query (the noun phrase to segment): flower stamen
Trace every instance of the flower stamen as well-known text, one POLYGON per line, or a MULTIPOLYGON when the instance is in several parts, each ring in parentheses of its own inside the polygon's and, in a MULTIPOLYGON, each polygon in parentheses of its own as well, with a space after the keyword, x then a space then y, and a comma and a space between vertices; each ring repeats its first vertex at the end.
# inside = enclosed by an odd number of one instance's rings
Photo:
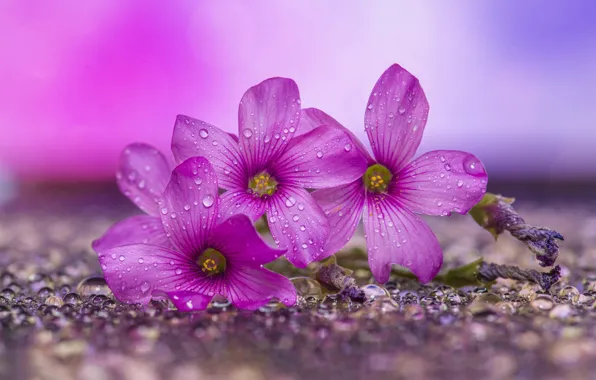
POLYGON ((216 250, 212 248, 207 248, 204 252, 200 254, 196 261, 198 267, 208 276, 212 276, 220 274, 224 272, 226 268, 226 259, 223 254, 216 250))
POLYGON ((392 173, 384 166, 380 164, 374 164, 367 169, 362 179, 365 186, 368 191, 377 193, 381 193, 386 191, 393 177, 392 173))
POLYGON ((265 196, 269 196, 273 195, 276 191, 278 182, 266 172, 261 172, 253 177, 249 182, 249 187, 253 193, 261 197, 265 196))

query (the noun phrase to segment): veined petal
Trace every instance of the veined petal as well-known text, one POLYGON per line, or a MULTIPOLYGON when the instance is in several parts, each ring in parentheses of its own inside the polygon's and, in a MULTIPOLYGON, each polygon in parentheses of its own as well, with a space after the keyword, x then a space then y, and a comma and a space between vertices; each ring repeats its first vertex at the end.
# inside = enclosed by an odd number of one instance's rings
POLYGON ((264 168, 266 164, 279 155, 290 141, 295 133, 300 119, 300 97, 297 85, 293 80, 284 78, 270 78, 249 89, 242 98, 239 108, 239 129, 240 149, 250 171, 255 171, 251 175, 264 168))
POLYGON ((110 248, 99 253, 99 259, 106 281, 116 297, 121 302, 146 304, 150 299, 152 292, 157 291, 167 292, 176 290, 183 285, 193 281, 198 270, 196 264, 186 256, 167 248, 144 244, 134 244, 110 248))
POLYGON ((221 195, 220 199, 219 210, 220 217, 219 220, 223 220, 237 214, 246 214, 253 222, 258 220, 263 215, 265 211, 266 202, 262 199, 246 191, 248 190, 239 190, 237 191, 228 191, 221 195))
POLYGON ((208 305, 212 300, 213 296, 209 296, 193 292, 187 291, 175 291, 171 292, 166 293, 170 299, 174 304, 178 310, 183 311, 189 311, 202 310, 206 309, 208 305))
POLYGON ((192 157, 176 167, 172 173, 170 181, 164 192, 160 212, 164 228, 173 245, 181 252, 191 256, 201 252, 205 247, 208 235, 215 224, 218 211, 218 183, 215 171, 205 157, 192 157))
POLYGON ((182 115, 178 115, 176 119, 172 140, 172 151, 175 158, 178 163, 182 162, 189 158, 197 156, 202 156, 208 159, 213 166, 218 176, 219 186, 226 189, 239 188, 245 187, 247 183, 247 178, 244 161, 240 154, 237 141, 228 133, 206 122, 182 115))
POLYGON ((311 262, 317 260, 324 252, 325 245, 329 236, 329 223, 323 211, 310 194, 305 189, 293 187, 281 187, 271 198, 267 207, 267 220, 272 235, 277 245, 281 248, 287 249, 286 258, 295 266, 301 268, 305 267, 311 262))
POLYGON ((350 183, 362 176, 366 170, 367 166, 366 158, 355 145, 353 140, 343 127, 325 125, 316 128, 305 134, 294 138, 283 153, 276 161, 272 168, 273 176, 282 183, 308 188, 323 188, 334 187, 350 183))
POLYGON ((422 283, 429 282, 441 269, 443 254, 436 237, 428 225, 416 215, 400 205, 396 199, 386 194, 373 195, 368 193, 365 203, 363 220, 371 270, 376 280, 381 283, 387 282, 389 278, 392 264, 398 264, 412 271, 422 283))
POLYGON ((390 169, 392 173, 396 173, 411 160, 419 146, 427 120, 429 107, 426 97, 417 78, 395 63, 385 71, 377 82, 370 96, 365 114, 365 128, 375 157, 379 163, 390 169))
POLYGON ((168 248, 172 247, 166 235, 162 225, 161 218, 148 215, 136 215, 128 218, 116 223, 109 228, 103 236, 93 242, 92 246, 95 251, 99 253, 107 249, 117 246, 143 243, 168 248))
POLYGON ((318 190, 311 194, 315 200, 323 210, 328 218, 330 226, 330 233, 329 238, 325 247, 325 254, 320 257, 320 259, 327 257, 342 249, 353 236, 356 228, 361 218, 364 205, 365 193, 364 187, 360 178, 350 184, 334 188, 318 190))
POLYGON ((118 185, 122 193, 126 196, 141 209, 148 214, 158 216, 158 202, 168 182, 170 174, 170 167, 163 154, 153 147, 147 144, 141 143, 135 143, 127 146, 123 151, 120 157, 119 165, 119 169, 116 176, 118 185))
POLYGON ((295 305, 296 299, 296 290, 293 284, 286 277, 262 268, 249 266, 238 266, 231 267, 227 276, 228 280, 225 297, 236 306, 243 309, 253 310, 267 303, 273 298, 277 298, 287 306, 295 305))
POLYGON ((400 200, 401 204, 414 212, 431 215, 450 215, 453 211, 464 215, 476 204, 481 200, 486 190, 488 176, 480 160, 473 155, 465 152, 446 150, 438 150, 426 153, 412 162, 401 170, 392 183, 390 189, 390 193, 400 200))
POLYGON ((327 125, 336 127, 342 129, 350 135, 354 147, 358 148, 365 157, 369 165, 374 164, 374 161, 363 144, 349 129, 345 127, 332 117, 323 111, 316 108, 307 108, 303 110, 302 108, 299 126, 297 131, 295 137, 305 134, 320 126, 327 125))
POLYGON ((213 229, 209 239, 209 247, 215 248, 225 256, 230 266, 234 267, 238 265, 259 267, 274 260, 283 255, 287 251, 272 248, 266 244, 256 230, 251 220, 248 216, 238 214, 231 217, 219 224, 213 229))

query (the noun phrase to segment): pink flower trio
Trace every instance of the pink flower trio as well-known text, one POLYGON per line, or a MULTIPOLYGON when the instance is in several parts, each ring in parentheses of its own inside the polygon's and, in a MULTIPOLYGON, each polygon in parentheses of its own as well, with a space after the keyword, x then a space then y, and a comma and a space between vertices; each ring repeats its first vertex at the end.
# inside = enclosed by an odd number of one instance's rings
POLYGON ((181 310, 203 310, 216 295, 225 297, 238 308, 255 309, 275 298, 290 306, 296 302, 296 290, 287 278, 262 267, 283 254, 294 266, 301 267, 334 254, 348 242, 363 215, 370 269, 378 282, 387 282, 392 263, 409 268, 422 282, 429 282, 438 272, 442 263, 442 252, 434 233, 417 214, 450 215, 452 211, 465 214, 481 199, 486 189, 487 175, 481 162, 469 153, 447 150, 431 151, 412 161, 421 139, 428 115, 428 103, 417 79, 398 65, 392 65, 381 77, 374 88, 365 111, 365 127, 372 149, 374 159, 352 133, 324 112, 314 108, 302 109, 298 88, 292 79, 271 78, 249 89, 240 100, 238 116, 238 135, 233 135, 205 122, 182 115, 177 117, 172 140, 172 153, 178 165, 172 170, 166 158, 152 146, 138 143, 125 147, 116 180, 122 192, 147 214, 128 218, 114 225, 93 244, 108 284, 120 302, 147 304, 153 296, 165 295, 181 310), (272 248, 261 239, 252 224, 265 214, 276 248, 272 248))

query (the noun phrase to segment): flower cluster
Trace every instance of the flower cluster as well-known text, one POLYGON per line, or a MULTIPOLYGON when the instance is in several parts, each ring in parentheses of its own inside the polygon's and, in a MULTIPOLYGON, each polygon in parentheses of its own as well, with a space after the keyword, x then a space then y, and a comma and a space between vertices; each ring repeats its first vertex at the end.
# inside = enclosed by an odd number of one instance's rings
POLYGON ((276 298, 288 305, 295 304, 296 291, 287 278, 262 267, 283 254, 295 266, 304 267, 313 261, 324 259, 341 249, 353 235, 362 215, 372 274, 380 283, 388 280, 392 263, 409 268, 422 282, 431 281, 442 265, 442 252, 435 236, 418 214, 449 215, 453 212, 465 214, 481 199, 486 189, 487 175, 481 162, 469 153, 445 150, 429 152, 414 160, 413 156, 421 140, 428 114, 428 103, 417 79, 395 63, 384 73, 374 87, 365 111, 365 127, 372 150, 372 156, 355 136, 330 116, 315 108, 302 109, 298 88, 292 79, 271 78, 249 89, 240 100, 238 135, 233 135, 205 122, 185 116, 177 116, 172 139, 172 152, 177 165, 173 170, 163 155, 153 147, 143 144, 131 144, 123 152, 117 177, 119 187, 146 215, 133 216, 112 226, 102 237, 93 243, 107 281, 117 298, 124 302, 146 303, 154 296, 166 296, 181 310, 203 309, 217 294, 225 297, 239 308, 254 309, 276 298), (276 248, 269 247, 256 232, 253 223, 265 215, 276 248))

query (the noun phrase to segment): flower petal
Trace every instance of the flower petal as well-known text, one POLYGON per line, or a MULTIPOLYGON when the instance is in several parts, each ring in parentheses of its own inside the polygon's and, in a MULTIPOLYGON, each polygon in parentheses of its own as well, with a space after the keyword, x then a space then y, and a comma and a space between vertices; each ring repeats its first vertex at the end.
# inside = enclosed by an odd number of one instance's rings
POLYGON ((228 282, 225 297, 236 306, 243 309, 254 310, 267 303, 273 298, 277 298, 287 306, 295 305, 296 301, 296 290, 293 284, 286 277, 262 268, 243 266, 231 267, 228 276, 227 274, 228 282))
POLYGON ((389 195, 372 195, 368 193, 364 208, 364 224, 365 234, 369 256, 369 265, 376 280, 381 283, 388 282, 392 263, 398 264, 412 271, 422 283, 428 282, 437 274, 441 267, 443 255, 436 237, 428 225, 416 215, 400 205, 397 200, 389 195))
POLYGON ((353 236, 356 228, 361 218, 364 205, 365 191, 361 179, 358 179, 350 184, 334 188, 318 190, 312 193, 313 197, 323 210, 327 216, 330 224, 330 235, 325 247, 325 253, 320 259, 331 255, 342 249, 353 236))
POLYGON ((236 266, 237 263, 243 266, 259 266, 273 261, 284 254, 285 250, 274 249, 268 246, 263 240, 256 230, 251 220, 245 215, 238 214, 231 217, 216 226, 211 233, 209 240, 209 246, 218 250, 226 257, 231 266, 236 266))
POLYGON ((382 74, 371 93, 365 114, 365 127, 374 155, 378 162, 396 173, 409 162, 414 155, 420 143, 428 115, 429 105, 417 78, 395 63, 382 74))
POLYGON ((141 143, 135 143, 127 146, 124 150, 120 157, 119 170, 116 175, 117 179, 117 183, 122 193, 126 196, 141 209, 150 215, 158 216, 158 208, 157 203, 167 184, 170 174, 170 167, 163 154, 153 147, 147 144, 141 143))
POLYGON ((305 189, 293 187, 285 187, 278 189, 277 193, 272 196, 268 205, 267 212, 268 224, 272 235, 278 247, 287 249, 286 258, 294 265, 300 268, 306 267, 311 262, 318 259, 322 254, 329 235, 329 223, 323 211, 310 194, 305 189))
POLYGON ((266 203, 260 198, 253 195, 245 190, 241 190, 237 191, 228 191, 221 195, 219 207, 220 213, 220 221, 236 214, 246 214, 252 221, 256 221, 264 214, 266 203))
POLYGON ((270 78, 251 88, 244 94, 239 107, 239 130, 240 148, 249 169, 251 175, 264 168, 267 163, 279 155, 294 135, 300 119, 300 97, 297 85, 293 80, 284 78, 270 78))
POLYGON ((160 212, 164 228, 172 243, 179 251, 188 255, 196 255, 204 250, 208 234, 215 224, 218 210, 218 183, 214 169, 205 157, 192 157, 176 167, 172 173, 171 179, 164 192, 160 212))
POLYGON ((302 109, 299 126, 297 131, 295 137, 305 134, 322 125, 334 126, 343 130, 350 135, 354 147, 358 148, 365 157, 369 165, 371 165, 375 163, 365 146, 362 143, 349 129, 342 126, 339 122, 329 115, 322 111, 316 108, 308 108, 302 109))
POLYGON ((153 291, 174 291, 181 286, 193 281, 198 271, 196 264, 187 257, 167 248, 144 244, 134 244, 110 248, 99 253, 99 261, 103 270, 106 281, 116 298, 123 302, 146 304, 150 299, 153 291))
POLYGON ((213 166, 218 176, 219 185, 223 188, 228 189, 245 187, 248 182, 246 175, 244 162, 240 154, 237 141, 229 133, 225 132, 218 128, 205 122, 183 115, 178 115, 176 119, 172 140, 172 151, 175 158, 178 163, 195 156, 202 156, 207 158, 213 166))
POLYGON ((142 243, 169 248, 172 247, 166 235, 162 225, 161 218, 147 215, 136 215, 118 222, 109 228, 104 235, 92 243, 93 249, 98 253, 110 248, 117 246, 142 243))
POLYGON ((294 139, 272 167, 272 175, 281 183, 308 188, 328 188, 348 184, 361 177, 367 169, 366 157, 360 153, 359 149, 354 147, 354 143, 351 137, 343 127, 324 125, 294 139))
POLYGON ((449 215, 453 212, 465 214, 482 199, 486 191, 487 181, 487 174, 480 160, 473 155, 465 152, 446 150, 439 150, 426 153, 412 162, 400 171, 390 188, 390 192, 400 200, 401 204, 414 212, 431 215, 449 215))
POLYGON ((213 296, 209 296, 189 291, 175 291, 173 292, 168 292, 167 294, 170 299, 174 304, 178 310, 183 311, 189 311, 202 310, 206 309, 208 305, 212 300, 213 296))

